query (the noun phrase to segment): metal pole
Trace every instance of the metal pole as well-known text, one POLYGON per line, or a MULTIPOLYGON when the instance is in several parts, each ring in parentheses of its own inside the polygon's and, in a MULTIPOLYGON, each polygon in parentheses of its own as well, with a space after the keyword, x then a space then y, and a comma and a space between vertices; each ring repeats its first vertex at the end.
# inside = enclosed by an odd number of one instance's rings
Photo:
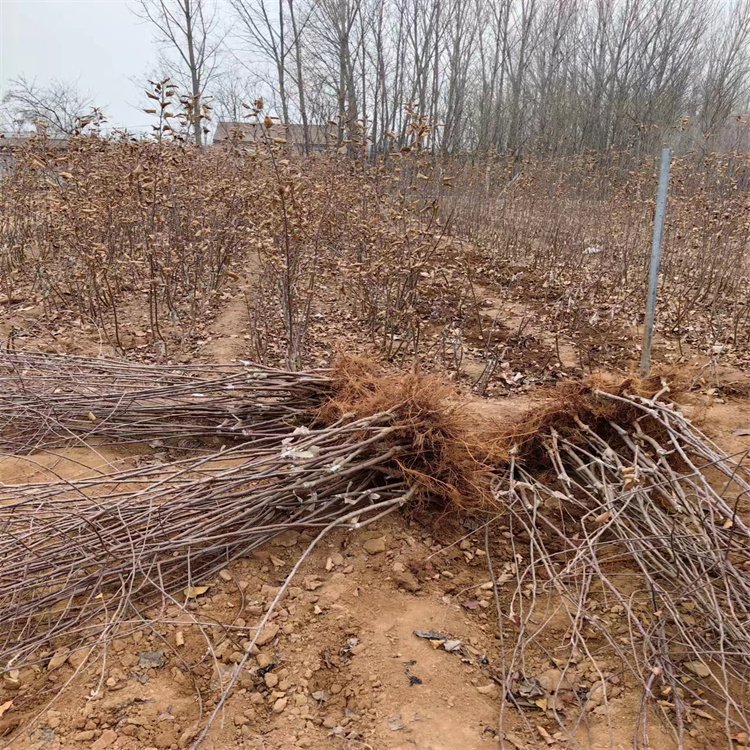
POLYGON ((661 153, 661 165, 654 222, 647 302, 646 315, 640 367, 641 377, 647 376, 650 369, 650 365, 659 271, 662 252, 662 245, 671 160, 671 149, 665 146, 661 153))

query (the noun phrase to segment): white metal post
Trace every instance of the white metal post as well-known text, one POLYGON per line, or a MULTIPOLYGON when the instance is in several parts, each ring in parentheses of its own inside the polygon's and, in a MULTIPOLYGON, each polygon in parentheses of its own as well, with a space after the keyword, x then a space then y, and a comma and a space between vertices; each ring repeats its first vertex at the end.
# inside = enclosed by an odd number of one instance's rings
POLYGON ((671 160, 671 149, 665 146, 661 153, 661 163, 654 222, 647 302, 640 370, 642 378, 647 376, 650 368, 653 333, 657 295, 659 270, 662 253, 662 245, 666 208, 671 160))

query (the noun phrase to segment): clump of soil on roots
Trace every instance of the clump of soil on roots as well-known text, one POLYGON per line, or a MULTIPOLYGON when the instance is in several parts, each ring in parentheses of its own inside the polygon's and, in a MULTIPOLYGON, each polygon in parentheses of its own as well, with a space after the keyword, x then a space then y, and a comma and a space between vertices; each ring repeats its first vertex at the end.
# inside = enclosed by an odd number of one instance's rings
POLYGON ((392 469, 420 487, 419 501, 446 511, 478 513, 495 512, 499 509, 493 493, 493 484, 498 466, 508 461, 508 441, 492 422, 477 415, 457 393, 454 385, 439 375, 417 372, 393 374, 383 371, 368 360, 357 358, 340 359, 335 367, 333 397, 318 411, 318 417, 327 423, 350 418, 363 418, 382 413, 389 413, 396 430, 388 439, 400 447, 392 469))

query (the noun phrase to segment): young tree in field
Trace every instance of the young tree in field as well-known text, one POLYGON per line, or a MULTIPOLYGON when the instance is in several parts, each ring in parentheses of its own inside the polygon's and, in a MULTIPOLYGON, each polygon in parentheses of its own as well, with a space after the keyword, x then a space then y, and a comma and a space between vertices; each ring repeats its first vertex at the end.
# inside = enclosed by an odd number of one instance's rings
POLYGON ((178 70, 187 80, 191 97, 190 112, 195 143, 200 146, 203 142, 203 129, 202 118, 204 109, 202 100, 207 86, 216 70, 219 41, 215 9, 208 0, 139 0, 139 6, 142 16, 150 21, 158 30, 163 42, 169 46, 176 57, 178 70))
POLYGON ((63 136, 72 134, 79 129, 83 118, 93 111, 93 103, 89 98, 80 94, 73 85, 60 81, 53 81, 45 86, 22 77, 11 81, 2 99, 7 118, 17 127, 32 125, 44 128, 51 136, 63 136))

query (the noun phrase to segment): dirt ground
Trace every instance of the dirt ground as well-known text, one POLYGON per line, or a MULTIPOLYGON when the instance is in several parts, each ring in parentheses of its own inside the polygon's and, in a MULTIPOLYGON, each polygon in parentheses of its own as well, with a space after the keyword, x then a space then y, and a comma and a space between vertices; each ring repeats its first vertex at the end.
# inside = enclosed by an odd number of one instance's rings
MULTIPOLYGON (((245 670, 221 718, 205 743, 205 748, 380 748, 392 750, 471 750, 498 746, 500 648, 483 532, 472 534, 457 525, 443 539, 432 535, 430 518, 393 517, 361 532, 336 532, 313 552, 261 637, 259 650, 245 670)), ((49 653, 45 665, 21 672, 15 686, 6 679, 0 703, 13 699, 24 711, 5 713, 4 729, 36 715, 34 728, 15 737, 12 748, 186 748, 218 697, 220 685, 240 658, 255 623, 312 537, 287 532, 249 558, 235 562, 206 584, 206 591, 158 614, 161 622, 116 639, 105 655, 76 675, 83 653, 49 653), (49 704, 27 697, 42 690, 49 704)), ((612 663, 610 708, 605 713, 595 697, 579 739, 589 748, 606 747, 610 730, 616 747, 628 748, 639 696, 626 694, 612 663)), ((132 461, 112 451, 99 455, 78 449, 39 459, 6 459, 0 463, 0 478, 4 483, 76 476, 111 462, 132 461)), ((507 747, 564 746, 557 725, 541 709, 528 719, 506 707, 503 729, 507 747)), ((540 635, 549 654, 568 655, 564 643, 567 618, 562 604, 551 599, 539 603, 540 635)), ((560 661, 534 654, 524 676, 539 682, 545 702, 559 691, 560 661)), ((490 551, 495 561, 513 559, 500 520, 492 528, 490 551)), ((568 678, 584 696, 596 682, 596 674, 571 672, 568 678)))
MULTIPOLYGON (((235 748, 325 748, 395 750, 477 750, 499 746, 501 648, 483 528, 474 532, 457 522, 434 524, 434 518, 393 516, 372 527, 354 532, 336 531, 310 555, 260 639, 262 644, 245 669, 230 700, 204 746, 212 750, 235 748)), ((50 653, 40 667, 23 671, 0 688, 0 704, 15 701, 0 721, 0 730, 11 731, 22 721, 35 720, 30 730, 6 738, 12 748, 174 749, 187 747, 220 695, 220 687, 242 655, 254 626, 312 536, 287 532, 248 558, 232 563, 197 596, 179 597, 179 604, 158 613, 158 623, 121 635, 106 652, 80 671, 83 653, 50 653)), ((602 701, 599 675, 586 662, 577 663, 565 639, 570 621, 563 601, 540 593, 532 623, 539 623, 535 646, 522 656, 523 672, 514 684, 533 687, 523 712, 506 703, 501 721, 505 747, 522 749, 543 747, 630 748, 641 699, 629 678, 604 650, 596 664, 608 685, 608 700, 602 701), (553 711, 564 713, 586 707, 576 737, 564 736, 553 711)), ((69 449, 55 454, 0 459, 0 481, 4 483, 78 477, 138 460, 133 451, 69 449)), ((732 434, 750 425, 750 403, 738 401, 691 407, 707 429, 733 451, 750 450, 750 438, 732 434)), ((507 577, 515 555, 501 517, 490 526, 489 551, 500 581, 507 577)), ((710 747, 715 729, 708 720, 696 720, 692 748, 710 747)), ((654 748, 675 747, 673 740, 656 725, 650 730, 654 748)), ((525 399, 521 404, 494 402, 492 416, 528 407, 525 399)), ((614 610, 608 614, 613 628, 622 627, 614 610)), ((500 608, 508 613, 511 584, 500 608)))
MULTIPOLYGON (((308 748, 312 750, 482 750, 486 748, 631 748, 642 705, 631 678, 603 646, 592 662, 576 655, 566 637, 570 621, 564 602, 544 590, 528 596, 527 607, 532 607, 532 647, 514 655, 513 693, 522 709, 501 700, 500 675, 515 641, 511 591, 522 546, 514 545, 502 517, 493 520, 486 533, 480 522, 393 514, 377 524, 358 531, 332 533, 308 558, 258 641, 259 646, 204 745, 207 750, 308 748), (581 715, 575 733, 566 736, 557 718, 581 715), (504 635, 501 641, 492 575, 498 579, 504 635)), ((214 706, 266 607, 310 541, 310 535, 287 532, 251 556, 231 564, 200 591, 180 595, 149 624, 137 623, 85 666, 83 653, 51 652, 41 664, 4 680, 0 688, 0 746, 21 749, 172 750, 189 747, 214 706)), ((750 451, 750 405, 745 374, 704 364, 691 370, 696 383, 685 408, 730 453, 750 451)), ((71 449, 54 454, 0 458, 0 482, 5 484, 77 477, 137 461, 137 451, 71 449)), ((229 360, 247 356, 242 304, 236 296, 174 359, 229 360)), ((20 310, 0 322, 3 334, 24 323, 23 346, 95 354, 107 350, 84 325, 53 330, 29 323, 32 311, 20 310)), ((534 390, 511 389, 474 407, 500 421, 514 417, 535 403, 534 390)), ((688 741, 696 749, 716 746, 716 722, 698 716, 691 725, 688 741)), ((654 720, 650 736, 653 748, 676 747, 673 737, 654 720)), ((627 632, 616 608, 601 599, 600 612, 615 632, 627 632)), ((575 369, 570 348, 562 346, 558 370, 575 369)), ((529 324, 533 340, 550 348, 550 338, 529 324)), ((525 312, 508 302, 511 323, 525 312)), ((488 302, 489 316, 503 313, 488 302)))

